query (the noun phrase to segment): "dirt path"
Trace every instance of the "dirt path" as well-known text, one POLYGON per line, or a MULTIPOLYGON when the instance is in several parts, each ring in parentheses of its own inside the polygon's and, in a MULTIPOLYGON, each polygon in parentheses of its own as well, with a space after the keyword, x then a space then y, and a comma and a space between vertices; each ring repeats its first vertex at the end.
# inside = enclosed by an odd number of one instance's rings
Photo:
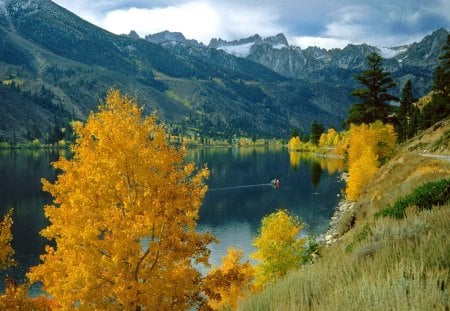
POLYGON ((419 153, 418 155, 426 157, 430 157, 443 160, 446 161, 450 161, 450 155, 443 155, 433 154, 419 153))

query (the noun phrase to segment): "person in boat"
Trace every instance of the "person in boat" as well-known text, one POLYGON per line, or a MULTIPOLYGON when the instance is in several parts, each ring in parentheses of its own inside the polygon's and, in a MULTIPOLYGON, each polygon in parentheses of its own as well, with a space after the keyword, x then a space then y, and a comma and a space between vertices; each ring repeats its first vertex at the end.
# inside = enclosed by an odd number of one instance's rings
POLYGON ((272 184, 275 188, 279 188, 280 186, 280 180, 278 178, 274 178, 271 182, 272 184))

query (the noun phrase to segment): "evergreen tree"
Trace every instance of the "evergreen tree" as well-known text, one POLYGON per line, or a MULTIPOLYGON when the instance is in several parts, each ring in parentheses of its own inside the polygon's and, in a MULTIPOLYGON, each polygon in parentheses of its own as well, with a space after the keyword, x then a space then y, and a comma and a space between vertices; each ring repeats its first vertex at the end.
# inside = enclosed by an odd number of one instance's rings
POLYGON ((368 68, 354 77, 366 88, 357 89, 352 92, 352 95, 359 98, 361 102, 355 104, 350 108, 348 117, 346 120, 344 125, 348 126, 352 123, 356 124, 367 123, 372 123, 378 120, 387 123, 389 114, 392 112, 392 107, 386 102, 399 99, 387 92, 396 85, 392 78, 390 73, 382 70, 381 65, 382 57, 374 52, 367 57, 367 62, 368 68))
POLYGON ((436 74, 435 72, 435 77, 433 89, 436 97, 440 97, 448 102, 450 93, 450 35, 448 35, 446 44, 443 49, 444 50, 443 55, 440 56, 441 61, 441 65, 437 67, 436 74))
POLYGON ((413 105, 411 108, 411 117, 408 124, 407 133, 407 138, 410 138, 416 135, 419 128, 420 111, 419 108, 413 105))
POLYGON ((300 135, 297 128, 293 128, 291 131, 290 136, 290 138, 297 137, 301 136, 300 135))
POLYGON ((403 87, 400 99, 400 105, 398 113, 398 117, 397 132, 399 141, 403 141, 410 137, 408 133, 416 131, 409 127, 415 124, 411 123, 412 113, 414 109, 413 105, 414 101, 412 84, 410 80, 408 80, 403 87))
POLYGON ((320 137, 324 131, 324 126, 321 124, 315 121, 314 121, 311 126, 311 134, 310 141, 315 145, 317 145, 320 139, 320 137))
POLYGON ((422 112, 420 128, 424 129, 445 118, 450 115, 450 35, 448 35, 446 44, 443 49, 444 53, 440 56, 441 64, 436 69, 434 75, 432 102, 425 106, 422 112))

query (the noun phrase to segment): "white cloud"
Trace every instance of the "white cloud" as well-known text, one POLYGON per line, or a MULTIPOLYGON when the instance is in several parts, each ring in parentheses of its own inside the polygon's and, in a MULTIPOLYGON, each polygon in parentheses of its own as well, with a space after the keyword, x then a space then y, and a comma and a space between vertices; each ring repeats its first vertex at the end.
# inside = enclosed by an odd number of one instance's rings
MULTIPOLYGON (((91 22, 116 34, 129 33, 132 29, 142 36, 167 30, 181 32, 189 39, 196 39, 208 45, 210 38, 217 37, 229 40, 241 38, 255 34, 266 36, 274 35, 285 30, 279 24, 279 16, 272 10, 261 8, 247 7, 243 5, 230 5, 217 3, 206 0, 197 0, 178 5, 155 8, 139 8, 133 7, 125 9, 117 9, 109 11, 103 16, 83 13, 84 18, 91 22)), ((82 12, 81 6, 77 11, 82 12)))
POLYGON ((218 37, 228 40, 243 38, 257 33, 263 36, 271 36, 281 32, 287 34, 290 43, 304 48, 311 45, 326 48, 343 47, 348 43, 360 44, 365 43, 380 46, 394 46, 409 43, 439 27, 450 27, 450 15, 444 14, 450 10, 450 2, 446 0, 391 1, 387 0, 343 0, 338 5, 335 1, 321 0, 310 1, 306 0, 233 0, 220 1, 216 0, 84 0, 53 0, 94 24, 118 34, 127 33, 134 29, 142 36, 167 30, 182 32, 188 39, 196 39, 207 44, 211 38, 218 37))
POLYGON ((220 16, 217 11, 206 2, 196 1, 198 2, 192 2, 178 6, 171 6, 163 8, 146 9, 144 8, 131 8, 124 10, 115 10, 107 13, 105 17, 97 22, 99 25, 117 34, 125 33, 129 33, 130 30, 134 30, 142 36, 159 32, 166 30, 182 32, 188 38, 194 38, 207 43, 210 38, 212 33, 217 32, 219 28, 220 16))
POLYGON ((302 36, 297 37, 293 37, 289 38, 290 45, 298 46, 303 49, 308 48, 306 47, 314 46, 327 49, 328 50, 334 48, 343 48, 349 44, 350 42, 347 40, 328 37, 322 37, 302 36))
POLYGON ((216 8, 221 12, 220 29, 221 34, 214 34, 226 39, 237 39, 256 34, 263 36, 271 36, 281 32, 285 32, 285 29, 281 26, 280 17, 276 11, 261 7, 255 7, 240 5, 221 5, 216 8))
POLYGON ((365 25, 365 21, 369 19, 368 13, 368 9, 364 7, 360 6, 353 6, 349 7, 344 7, 337 12, 335 20, 326 25, 326 30, 324 33, 326 37, 330 37, 335 38, 342 40, 347 40, 352 42, 356 39, 364 38, 367 34, 367 30, 365 25))

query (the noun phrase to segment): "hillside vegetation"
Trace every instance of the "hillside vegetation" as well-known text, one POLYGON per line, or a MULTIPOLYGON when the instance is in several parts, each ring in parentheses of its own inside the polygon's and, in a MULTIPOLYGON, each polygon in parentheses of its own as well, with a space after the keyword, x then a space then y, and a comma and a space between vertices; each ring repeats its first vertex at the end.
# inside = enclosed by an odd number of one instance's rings
POLYGON ((182 44, 158 45, 145 40, 115 35, 93 25, 48 0, 18 1, 6 1, 4 10, 0 10, 0 99, 3 105, 0 109, 0 141, 13 145, 36 139, 44 143, 54 143, 50 138, 57 131, 70 128, 67 123, 72 120, 85 120, 91 111, 95 111, 99 101, 111 87, 117 89, 135 98, 144 105, 146 115, 156 111, 160 119, 167 124, 167 131, 193 137, 197 135, 226 139, 239 135, 262 137, 285 137, 292 126, 301 128, 305 131, 314 120, 333 126, 339 125, 351 101, 348 90, 341 91, 325 82, 289 79, 256 62, 226 54, 219 50, 182 44))
POLYGON ((406 216, 400 220, 389 217, 375 217, 374 214, 413 192, 417 187, 431 181, 446 179, 450 178, 450 153, 449 149, 450 137, 450 122, 448 118, 398 147, 395 156, 379 169, 372 183, 368 184, 354 207, 340 218, 338 242, 321 249, 321 257, 313 264, 292 272, 275 284, 267 287, 263 292, 251 296, 239 305, 239 310, 416 310, 448 310, 450 305, 450 241, 447 237, 450 230, 450 205, 435 206, 430 210, 420 210, 410 206, 406 210, 406 216))

